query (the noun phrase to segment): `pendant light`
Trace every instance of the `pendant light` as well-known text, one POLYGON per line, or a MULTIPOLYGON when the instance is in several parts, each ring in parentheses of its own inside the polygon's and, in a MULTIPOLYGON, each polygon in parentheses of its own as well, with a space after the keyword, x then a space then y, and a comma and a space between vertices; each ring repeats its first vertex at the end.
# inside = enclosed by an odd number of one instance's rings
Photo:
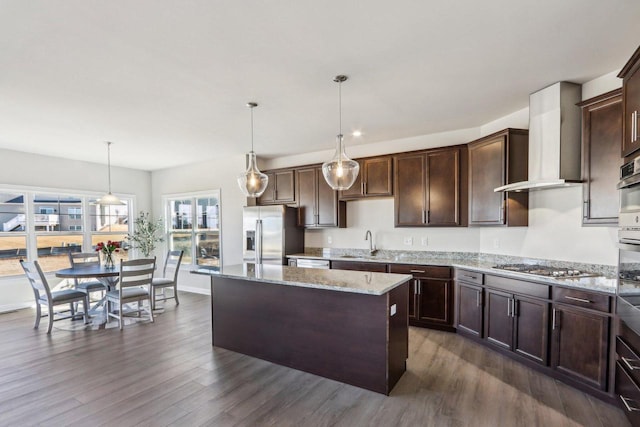
POLYGON ((96 201, 96 204, 108 206, 106 205, 124 205, 125 203, 121 201, 118 197, 112 194, 111 189, 111 176, 110 153, 110 147, 113 142, 106 142, 108 151, 108 193, 96 201))
POLYGON ((338 83, 339 87, 339 132, 336 138, 336 151, 332 159, 322 165, 323 176, 330 187, 335 190, 345 190, 350 188, 357 178, 359 171, 359 163, 347 157, 343 140, 341 116, 341 84, 348 79, 346 75, 337 75, 333 81, 338 83))
POLYGON ((237 181, 240 188, 246 197, 260 197, 264 192, 268 183, 268 176, 260 171, 257 166, 257 162, 255 153, 253 149, 253 109, 259 105, 253 101, 246 104, 250 108, 251 114, 251 150, 248 156, 248 169, 238 177, 237 181))

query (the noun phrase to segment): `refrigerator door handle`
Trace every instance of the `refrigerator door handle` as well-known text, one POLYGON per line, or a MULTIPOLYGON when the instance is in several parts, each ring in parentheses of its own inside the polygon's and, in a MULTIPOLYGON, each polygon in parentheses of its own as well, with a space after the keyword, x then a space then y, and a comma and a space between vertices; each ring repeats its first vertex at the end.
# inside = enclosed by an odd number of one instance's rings
POLYGON ((262 264, 262 220, 257 218, 256 223, 256 234, 255 263, 257 264, 262 264))

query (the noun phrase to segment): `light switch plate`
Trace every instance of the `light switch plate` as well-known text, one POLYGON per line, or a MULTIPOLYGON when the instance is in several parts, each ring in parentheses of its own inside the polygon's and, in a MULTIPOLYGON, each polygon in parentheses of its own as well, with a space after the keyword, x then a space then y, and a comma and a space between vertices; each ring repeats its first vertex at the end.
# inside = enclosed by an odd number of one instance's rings
POLYGON ((421 238, 421 245, 424 246, 428 246, 428 236, 427 238, 426 236, 421 238))
POLYGON ((327 236, 327 242, 328 244, 332 244, 332 236, 327 236))
POLYGON ((397 310, 397 306, 398 305, 394 304, 392 306, 391 304, 390 311, 390 316, 394 316, 396 314, 397 310))
POLYGON ((404 244, 407 245, 413 245, 413 238, 411 237, 405 237, 404 240, 404 244))

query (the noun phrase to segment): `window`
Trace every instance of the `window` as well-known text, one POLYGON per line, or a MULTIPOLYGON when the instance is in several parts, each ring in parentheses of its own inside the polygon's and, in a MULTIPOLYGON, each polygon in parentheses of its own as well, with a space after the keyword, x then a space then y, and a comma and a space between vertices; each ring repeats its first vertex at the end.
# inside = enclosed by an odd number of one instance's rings
MULTIPOLYGON (((69 252, 93 251, 95 244, 100 241, 115 240, 122 241, 129 231, 128 218, 132 200, 127 198, 125 206, 103 207, 90 203, 97 198, 86 195, 23 191, 9 191, 0 189, 0 276, 18 275, 23 274, 19 259, 37 259, 45 272, 54 271, 69 266, 68 256, 69 252)), ((127 257, 126 250, 118 254, 121 259, 127 257)))
POLYGON ((170 250, 184 250, 183 262, 195 265, 203 265, 215 267, 219 267, 221 255, 220 240, 220 204, 219 189, 211 192, 188 195, 182 195, 178 197, 166 198, 166 203, 168 231, 168 245, 170 250))

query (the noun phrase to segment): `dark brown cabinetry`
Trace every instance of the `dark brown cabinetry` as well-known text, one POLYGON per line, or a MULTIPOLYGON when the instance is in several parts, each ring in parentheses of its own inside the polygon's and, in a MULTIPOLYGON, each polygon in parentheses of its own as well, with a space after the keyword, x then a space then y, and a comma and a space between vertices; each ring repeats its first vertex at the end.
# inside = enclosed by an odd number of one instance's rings
POLYGON ((349 261, 331 261, 331 269, 348 270, 364 271, 375 272, 380 272, 384 273, 387 272, 387 264, 381 263, 371 262, 349 261))
POLYGON ((639 129, 640 101, 640 48, 638 48, 630 59, 617 76, 623 79, 622 95, 623 97, 623 129, 622 156, 625 157, 630 155, 640 148, 640 133, 639 129))
POLYGON ((410 274, 414 277, 410 282, 409 317, 410 325, 453 331, 453 283, 451 279, 451 269, 447 267, 401 264, 389 264, 389 273, 410 274))
POLYGON ((357 160, 360 165, 360 171, 356 180, 352 187, 339 193, 340 200, 352 200, 373 197, 385 197, 393 195, 393 160, 391 156, 383 156, 381 157, 376 157, 357 160))
POLYGON ((630 322, 628 325, 624 320, 620 320, 616 342, 615 385, 615 393, 621 408, 633 426, 640 426, 640 382, 640 335, 633 329, 630 326, 638 327, 638 315, 634 312, 636 309, 620 299, 618 308, 622 308, 621 317, 630 322))
POLYGON ((618 193, 615 189, 619 178, 619 167, 623 164, 620 155, 622 140, 622 103, 621 88, 579 103, 582 110, 582 179, 584 183, 583 190, 583 225, 592 225, 617 224, 619 206, 618 193))
POLYGON ((457 146, 423 152, 410 153, 396 156, 394 160, 394 169, 395 173, 394 186, 395 227, 409 226, 455 226, 466 225, 467 193, 466 171, 467 167, 467 146, 457 146))
POLYGON ((257 203, 259 205, 295 203, 295 174, 294 170, 282 170, 280 171, 273 171, 265 172, 269 179, 267 187, 263 195, 258 198, 257 203))
POLYGON ((526 181, 528 176, 528 131, 520 129, 506 129, 468 144, 469 146, 469 225, 491 225, 524 226, 528 225, 528 192, 494 192, 495 188, 508 184, 521 181, 526 181))
POLYGON ((558 304, 554 304, 552 315, 552 329, 551 366, 559 372, 575 380, 605 391, 607 385, 609 326, 610 317, 582 309, 558 304))
POLYGON ((296 198, 298 206, 298 225, 309 228, 322 228, 337 227, 342 228, 346 227, 346 209, 345 202, 338 201, 337 194, 326 182, 319 167, 310 167, 296 170, 295 181, 296 179, 296 198))
POLYGON ((483 333, 484 290, 482 286, 484 282, 484 275, 481 273, 459 269, 455 269, 456 296, 456 321, 455 323, 457 332, 477 338, 481 338, 483 333))

